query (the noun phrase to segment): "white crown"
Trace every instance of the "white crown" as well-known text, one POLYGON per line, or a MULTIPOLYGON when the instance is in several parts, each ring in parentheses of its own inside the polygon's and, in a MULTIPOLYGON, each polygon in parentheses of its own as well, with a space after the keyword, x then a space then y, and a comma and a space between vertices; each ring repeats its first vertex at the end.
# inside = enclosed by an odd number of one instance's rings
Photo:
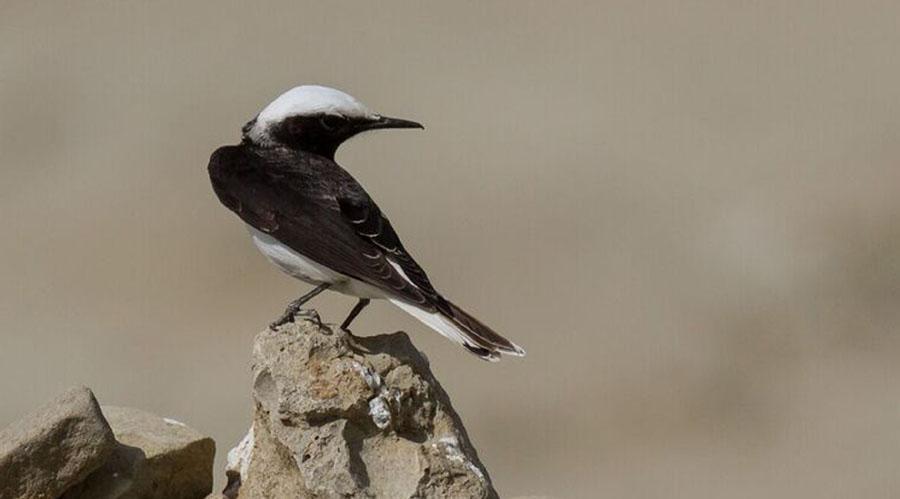
POLYGON ((322 114, 333 114, 340 115, 350 118, 359 118, 378 119, 379 115, 373 112, 355 98, 341 91, 327 87, 315 85, 301 85, 286 91, 269 104, 258 114, 256 121, 248 132, 249 136, 258 143, 264 143, 270 141, 267 131, 270 125, 280 122, 289 117, 296 116, 308 116, 322 114))

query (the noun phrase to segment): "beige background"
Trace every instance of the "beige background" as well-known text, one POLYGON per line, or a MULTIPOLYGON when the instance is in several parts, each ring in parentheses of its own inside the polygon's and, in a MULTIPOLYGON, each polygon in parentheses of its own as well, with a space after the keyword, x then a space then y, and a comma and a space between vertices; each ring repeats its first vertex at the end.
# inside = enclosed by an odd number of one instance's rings
MULTIPOLYGON (((423 121, 428 131, 385 132, 355 139, 337 157, 371 191, 441 290, 529 350, 527 359, 483 364, 385 303, 371 307, 359 320, 356 331, 408 330, 431 359, 502 494, 568 497, 897 497, 900 492, 900 52, 900 5, 895 2, 559 2, 335 3, 31 2, 2 0, 0 18, 0 425, 8 422, 71 384, 91 385, 103 403, 136 406, 185 421, 216 438, 220 458, 242 436, 250 420, 248 353, 253 335, 307 287, 280 274, 255 253, 240 223, 214 199, 204 168, 215 147, 237 141, 241 125, 282 90, 305 81, 341 87, 380 112, 423 121)), ((353 301, 331 293, 314 302, 324 317, 337 322, 353 301)))

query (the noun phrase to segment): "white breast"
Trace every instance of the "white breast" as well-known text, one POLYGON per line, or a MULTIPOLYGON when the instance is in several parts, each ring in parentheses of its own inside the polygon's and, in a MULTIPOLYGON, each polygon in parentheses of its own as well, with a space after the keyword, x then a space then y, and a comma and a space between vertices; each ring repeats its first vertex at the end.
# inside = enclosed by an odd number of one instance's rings
POLYGON ((249 225, 246 225, 252 240, 257 248, 274 264, 285 273, 310 284, 317 285, 324 283, 332 284, 330 289, 346 294, 363 298, 386 298, 385 293, 375 287, 335 271, 314 261, 295 251, 268 234, 262 232, 249 225))

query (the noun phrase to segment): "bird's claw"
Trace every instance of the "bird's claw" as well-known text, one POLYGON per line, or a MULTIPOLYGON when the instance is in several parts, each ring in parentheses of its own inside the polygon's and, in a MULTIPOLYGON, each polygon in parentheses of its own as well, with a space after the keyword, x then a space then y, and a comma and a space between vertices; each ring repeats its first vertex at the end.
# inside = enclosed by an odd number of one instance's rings
POLYGON ((294 315, 299 315, 305 317, 306 319, 314 321, 319 327, 323 326, 320 316, 316 310, 312 309, 301 309, 294 315))
POLYGON ((280 327, 288 323, 293 321, 293 317, 291 316, 282 315, 279 319, 269 324, 269 330, 276 331, 280 327))
POLYGON ((283 314, 274 322, 272 322, 269 326, 273 331, 282 326, 290 322, 294 322, 294 318, 296 314, 300 311, 299 307, 294 304, 290 304, 285 310, 283 314))
POLYGON ((280 327, 290 322, 295 322, 295 317, 300 316, 316 322, 319 327, 323 325, 320 317, 317 311, 313 309, 303 309, 298 306, 289 305, 280 318, 269 325, 269 328, 274 331, 280 327))

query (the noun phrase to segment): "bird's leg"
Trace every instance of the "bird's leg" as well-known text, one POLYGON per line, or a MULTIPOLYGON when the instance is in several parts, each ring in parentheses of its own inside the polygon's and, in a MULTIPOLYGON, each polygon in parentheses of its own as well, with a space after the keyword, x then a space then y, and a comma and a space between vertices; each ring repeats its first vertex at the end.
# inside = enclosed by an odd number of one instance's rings
POLYGON ((293 321, 294 316, 300 311, 302 305, 329 287, 330 283, 323 283, 299 298, 289 303, 282 316, 276 321, 270 324, 270 328, 274 330, 278 327, 293 321))
POLYGON ((364 308, 370 303, 370 299, 366 298, 360 298, 357 303, 343 322, 340 327, 344 330, 349 332, 349 327, 351 323, 364 308))

